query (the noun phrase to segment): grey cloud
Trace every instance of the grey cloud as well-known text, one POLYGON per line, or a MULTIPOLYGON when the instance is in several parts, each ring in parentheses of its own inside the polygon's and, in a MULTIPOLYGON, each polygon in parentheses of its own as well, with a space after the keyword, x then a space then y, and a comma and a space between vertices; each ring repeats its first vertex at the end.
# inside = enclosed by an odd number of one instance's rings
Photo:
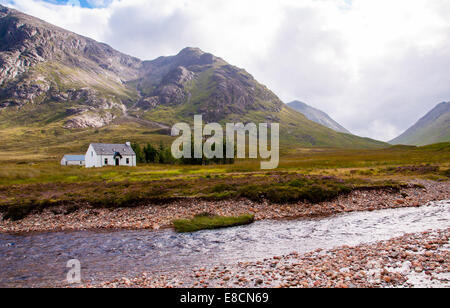
POLYGON ((313 10, 305 9, 295 9, 288 12, 276 38, 273 42, 268 57, 262 61, 251 65, 256 76, 261 76, 271 88, 286 101, 297 99, 303 100, 325 111, 354 133, 387 141, 395 137, 409 127, 441 101, 450 101, 450 76, 447 71, 450 64, 450 47, 435 49, 421 49, 412 42, 400 41, 390 47, 398 52, 377 59, 361 66, 359 70, 360 79, 354 80, 351 73, 341 66, 339 60, 345 61, 350 56, 346 54, 345 40, 333 31, 325 31, 320 28, 320 20, 313 10), (322 62, 316 59, 315 54, 326 51, 335 55, 335 61, 322 62))
POLYGON ((320 19, 313 9, 305 8, 303 9, 286 9, 284 20, 276 38, 272 43, 266 58, 253 65, 255 71, 265 79, 269 81, 269 86, 277 90, 283 98, 288 97, 319 101, 321 97, 335 96, 345 90, 346 83, 349 78, 348 73, 336 61, 335 65, 323 62, 316 58, 319 53, 326 52, 334 54, 336 59, 346 57, 343 42, 337 33, 320 29, 320 19))
POLYGON ((201 43, 196 40, 197 36, 189 30, 190 25, 194 22, 190 16, 188 16, 178 9, 168 16, 157 18, 149 18, 148 10, 152 8, 127 7, 120 10, 116 10, 110 18, 108 24, 108 32, 105 37, 106 41, 122 51, 145 60, 149 60, 161 56, 171 55, 188 46, 195 46, 201 43))
MULTIPOLYGON (((352 111, 344 121, 356 132, 364 133, 374 136, 382 136, 384 131, 370 131, 370 124, 379 119, 396 127, 396 133, 401 133, 412 125, 421 117, 441 102, 450 100, 450 77, 448 73, 448 68, 450 64, 450 48, 448 47, 430 52, 425 52, 415 47, 411 47, 401 54, 384 58, 364 68, 361 72, 362 80, 356 84, 353 95, 349 95, 348 99, 352 102, 352 111)), ((396 136, 386 136, 387 140, 396 136)))

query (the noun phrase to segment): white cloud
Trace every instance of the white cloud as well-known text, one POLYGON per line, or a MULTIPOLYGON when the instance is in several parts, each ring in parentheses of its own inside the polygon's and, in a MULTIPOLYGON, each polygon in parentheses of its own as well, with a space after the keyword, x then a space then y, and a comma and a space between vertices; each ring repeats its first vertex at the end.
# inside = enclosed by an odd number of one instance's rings
POLYGON ((450 99, 450 77, 446 69, 450 63, 450 0, 359 0, 355 1, 341 0, 226 0, 89 0, 96 8, 92 9, 55 5, 37 0, 14 0, 14 6, 20 10, 76 32, 110 44, 116 49, 144 59, 173 54, 187 46, 197 46, 247 70, 286 101, 300 99, 329 113, 350 130, 359 134, 385 140, 395 137, 438 103, 450 99))
POLYGON ((107 30, 109 16, 111 13, 110 9, 106 8, 99 8, 93 9, 83 8, 76 5, 72 6, 72 4, 64 5, 56 5, 44 1, 28 0, 14 0, 12 6, 9 0, 5 2, 0 0, 0 4, 2 2, 25 13, 35 16, 48 22, 83 35, 102 41, 104 34, 107 30))

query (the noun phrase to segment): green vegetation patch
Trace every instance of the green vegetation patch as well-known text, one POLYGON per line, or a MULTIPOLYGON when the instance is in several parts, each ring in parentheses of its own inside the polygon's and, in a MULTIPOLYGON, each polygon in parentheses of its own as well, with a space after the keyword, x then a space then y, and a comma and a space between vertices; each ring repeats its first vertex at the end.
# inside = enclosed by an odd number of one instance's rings
POLYGON ((229 184, 223 183, 212 187, 211 192, 210 199, 221 199, 235 197, 246 198, 253 201, 258 202, 265 200, 275 203, 285 203, 303 201, 307 201, 315 203, 332 200, 340 195, 350 193, 353 188, 353 183, 332 177, 307 177, 295 175, 288 175, 283 177, 276 175, 277 181, 273 178, 262 179, 258 181, 253 178, 252 184, 248 183, 244 185, 229 184))
POLYGON ((208 213, 204 213, 196 216, 192 219, 184 219, 174 220, 173 223, 175 230, 180 233, 194 232, 202 230, 208 230, 231 227, 246 225, 253 223, 255 219, 254 215, 249 214, 236 217, 229 217, 213 215, 208 213))
POLYGON ((307 201, 315 203, 332 200, 340 195, 349 193, 352 191, 352 187, 347 183, 335 178, 314 178, 304 177, 285 183, 278 183, 270 186, 264 185, 248 185, 239 189, 239 196, 255 201, 261 201, 265 199, 274 203, 283 203, 303 201, 307 201))

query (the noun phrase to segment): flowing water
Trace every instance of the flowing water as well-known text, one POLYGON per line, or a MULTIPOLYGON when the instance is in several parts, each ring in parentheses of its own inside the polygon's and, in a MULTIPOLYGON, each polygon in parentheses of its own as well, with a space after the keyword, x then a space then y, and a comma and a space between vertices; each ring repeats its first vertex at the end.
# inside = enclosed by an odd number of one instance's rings
POLYGON ((83 281, 99 282, 116 278, 136 276, 143 272, 152 273, 176 271, 222 264, 232 264, 242 261, 250 261, 297 252, 303 253, 318 249, 328 249, 345 245, 350 246, 384 240, 410 233, 450 228, 450 200, 427 204, 429 205, 418 208, 389 209, 371 212, 358 212, 339 215, 328 218, 279 221, 260 221, 248 226, 186 234, 178 234, 171 230, 151 231, 90 231, 62 232, 22 235, 12 235, 0 234, 0 287, 35 286, 51 286, 64 285, 67 271, 66 264, 71 259, 77 259, 81 261, 83 281))

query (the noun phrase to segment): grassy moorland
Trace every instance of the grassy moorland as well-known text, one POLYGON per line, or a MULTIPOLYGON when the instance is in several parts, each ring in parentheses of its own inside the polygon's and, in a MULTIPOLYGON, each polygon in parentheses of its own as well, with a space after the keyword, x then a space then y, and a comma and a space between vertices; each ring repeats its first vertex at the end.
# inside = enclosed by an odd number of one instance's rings
MULTIPOLYGON (((329 175, 343 177, 365 177, 387 179, 398 179, 419 177, 433 179, 445 178, 445 172, 450 168, 450 142, 423 147, 395 146, 387 149, 371 150, 355 150, 320 148, 300 148, 282 152, 279 166, 276 172, 291 172, 309 175, 329 175)), ((42 160, 40 155, 36 157, 32 154, 21 156, 10 153, 8 157, 0 156, 0 185, 11 185, 41 183, 73 183, 96 182, 138 182, 159 180, 164 179, 225 177, 239 177, 241 173, 261 173, 259 160, 241 160, 232 165, 220 165, 198 166, 146 164, 134 168, 118 167, 110 167, 98 169, 87 169, 79 167, 64 167, 59 165, 60 156, 50 159, 42 160)))
POLYGON ((233 165, 187 166, 177 165, 143 165, 135 168, 113 167, 98 169, 59 166, 57 161, 34 161, 0 162, 0 210, 8 213, 4 218, 19 219, 34 211, 57 205, 64 205, 73 209, 87 205, 100 208, 121 207, 131 207, 148 204, 156 204, 183 198, 194 198, 210 200, 245 198, 258 202, 264 200, 277 203, 286 203, 306 200, 314 203, 329 200, 357 189, 368 189, 376 187, 400 188, 402 184, 414 179, 449 180, 450 172, 450 143, 417 148, 399 146, 381 150, 303 149, 297 149, 283 153, 279 168, 273 171, 261 172, 258 161, 238 161, 233 165))

